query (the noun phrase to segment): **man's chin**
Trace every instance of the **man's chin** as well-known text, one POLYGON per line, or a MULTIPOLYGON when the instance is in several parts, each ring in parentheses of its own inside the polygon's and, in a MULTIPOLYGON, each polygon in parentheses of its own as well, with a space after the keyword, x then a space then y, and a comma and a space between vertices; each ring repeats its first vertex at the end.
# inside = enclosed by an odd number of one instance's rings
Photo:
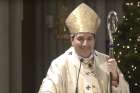
POLYGON ((90 54, 91 52, 92 51, 88 49, 87 50, 83 50, 81 51, 85 54, 90 54))
POLYGON ((81 57, 86 58, 90 57, 88 56, 90 55, 84 55, 81 57))
POLYGON ((87 58, 92 54, 88 52, 89 53, 83 52, 82 55, 82 57, 87 58))

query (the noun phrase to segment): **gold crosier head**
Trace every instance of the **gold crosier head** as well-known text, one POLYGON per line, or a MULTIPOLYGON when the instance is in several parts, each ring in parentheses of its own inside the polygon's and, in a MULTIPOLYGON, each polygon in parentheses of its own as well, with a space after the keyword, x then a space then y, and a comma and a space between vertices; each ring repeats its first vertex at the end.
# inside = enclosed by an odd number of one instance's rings
POLYGON ((70 32, 70 33, 74 33, 85 32, 96 33, 96 32, 99 27, 100 23, 100 19, 98 15, 96 14, 94 10, 84 3, 82 3, 74 9, 66 19, 65 23, 70 32))

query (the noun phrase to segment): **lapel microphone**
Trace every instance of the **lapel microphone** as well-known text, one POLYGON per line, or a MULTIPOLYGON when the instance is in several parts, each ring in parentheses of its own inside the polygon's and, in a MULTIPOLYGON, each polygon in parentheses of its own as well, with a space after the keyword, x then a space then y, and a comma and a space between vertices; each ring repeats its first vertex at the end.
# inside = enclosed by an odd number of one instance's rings
POLYGON ((90 64, 89 62, 88 67, 91 68, 92 66, 91 62, 90 64))
POLYGON ((91 68, 92 67, 94 63, 93 64, 94 60, 92 57, 90 64, 89 62, 88 67, 91 68))
POLYGON ((81 57, 80 62, 80 66, 79 67, 78 74, 76 84, 76 88, 75 93, 78 93, 78 86, 79 76, 81 68, 81 63, 84 61, 81 57))

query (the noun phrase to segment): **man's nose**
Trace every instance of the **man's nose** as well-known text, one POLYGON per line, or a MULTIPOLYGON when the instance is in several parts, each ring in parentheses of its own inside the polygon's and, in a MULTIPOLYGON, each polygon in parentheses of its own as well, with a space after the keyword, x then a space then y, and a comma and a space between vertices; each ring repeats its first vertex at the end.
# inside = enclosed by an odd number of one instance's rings
POLYGON ((87 40, 84 40, 82 44, 82 46, 86 46, 87 44, 87 40))

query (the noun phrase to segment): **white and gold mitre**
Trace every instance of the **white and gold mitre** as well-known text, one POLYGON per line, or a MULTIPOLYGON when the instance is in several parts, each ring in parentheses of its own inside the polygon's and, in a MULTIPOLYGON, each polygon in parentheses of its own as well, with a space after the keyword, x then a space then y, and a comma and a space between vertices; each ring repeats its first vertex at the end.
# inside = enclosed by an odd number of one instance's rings
POLYGON ((95 13, 95 11, 84 3, 82 3, 77 7, 75 7, 77 8, 73 10, 71 14, 67 17, 65 23, 67 27, 71 33, 87 32, 95 33, 97 30, 100 24, 100 20, 99 16, 95 13))

